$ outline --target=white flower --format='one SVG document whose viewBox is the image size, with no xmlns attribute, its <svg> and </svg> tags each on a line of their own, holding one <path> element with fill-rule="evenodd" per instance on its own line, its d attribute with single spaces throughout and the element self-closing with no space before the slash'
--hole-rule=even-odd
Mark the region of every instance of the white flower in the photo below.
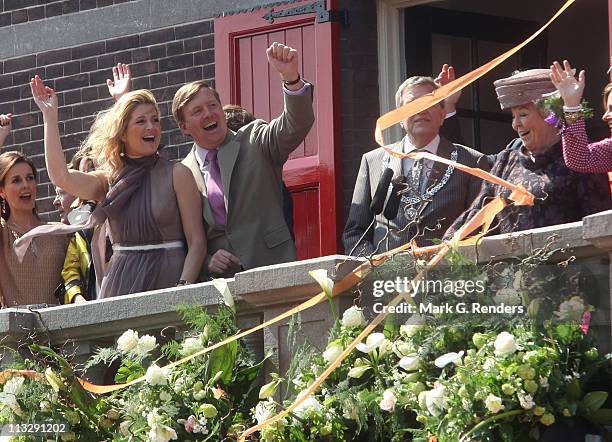
<svg viewBox="0 0 612 442">
<path fill-rule="evenodd" d="M 437 358 L 433 363 L 439 368 L 443 368 L 447 365 L 451 363 L 455 363 L 456 364 L 460 362 L 463 355 L 464 355 L 464 351 L 460 351 L 459 353 L 453 352 L 448 353 Z"/>
<path fill-rule="evenodd" d="M 404 336 L 408 337 L 412 337 L 426 325 L 426 318 L 423 316 L 417 314 L 410 317 L 405 324 L 400 326 L 400 333 Z"/>
<path fill-rule="evenodd" d="M 254 416 L 258 424 L 260 424 L 270 418 L 274 414 L 275 410 L 275 405 L 273 400 L 266 401 L 259 401 L 255 408 Z"/>
<path fill-rule="evenodd" d="M 15 395 L 13 394 L 1 392 L 0 395 L 0 403 L 12 410 L 16 415 L 21 416 L 24 414 L 19 404 Z"/>
<path fill-rule="evenodd" d="M 48 401 L 41 401 L 40 406 L 41 411 L 48 413 L 52 412 L 53 409 L 50 402 Z"/>
<path fill-rule="evenodd" d="M 148 434 L 148 441 L 153 442 L 167 442 L 170 440 L 177 440 L 177 435 L 174 429 L 167 426 L 162 425 L 156 426 L 151 428 Z"/>
<path fill-rule="evenodd" d="M 488 410 L 495 414 L 496 413 L 497 413 L 505 408 L 503 404 L 502 403 L 502 399 L 492 394 L 489 394 L 485 400 L 485 404 Z"/>
<path fill-rule="evenodd" d="M 534 407 L 535 406 L 535 402 L 533 400 L 532 396 L 527 394 L 524 395 L 520 393 L 519 392 L 518 396 L 520 404 L 523 409 L 528 410 Z"/>
<path fill-rule="evenodd" d="M 317 412 L 321 411 L 322 407 L 320 403 L 319 403 L 314 397 L 310 396 L 307 398 L 294 409 L 293 413 L 302 419 L 309 410 L 313 410 Z M 303 393 L 299 393 L 298 398 L 300 398 Z"/>
<path fill-rule="evenodd" d="M 164 402 L 170 401 L 172 399 L 172 395 L 165 391 L 162 391 L 159 396 L 159 399 Z"/>
<path fill-rule="evenodd" d="M 519 293 L 514 289 L 508 288 L 498 290 L 496 295 L 493 298 L 497 305 L 501 305 L 502 304 L 514 306 L 522 304 L 522 299 Z"/>
<path fill-rule="evenodd" d="M 410 355 L 402 357 L 399 362 L 399 366 L 403 369 L 407 371 L 413 371 L 418 369 L 421 363 L 421 359 L 415 354 L 411 355 Z"/>
<path fill-rule="evenodd" d="M 23 390 L 23 386 L 25 379 L 21 376 L 14 376 L 9 379 L 4 385 L 3 391 L 8 394 L 12 394 L 16 396 L 20 395 Z"/>
<path fill-rule="evenodd" d="M 368 335 L 365 345 L 363 342 L 356 345 L 356 349 L 364 353 L 370 353 L 378 348 L 386 339 L 383 333 L 373 333 Z"/>
<path fill-rule="evenodd" d="M 153 364 L 149 366 L 146 372 L 145 377 L 146 382 L 152 385 L 167 385 L 168 369 L 166 368 L 160 368 L 157 364 Z"/>
<path fill-rule="evenodd" d="M 445 406 L 446 400 L 446 394 L 447 390 L 445 386 L 444 386 L 438 382 L 436 382 L 433 389 L 426 392 L 425 400 L 425 404 L 428 411 L 434 416 L 439 416 L 442 412 Z"/>
<path fill-rule="evenodd" d="M 544 389 L 548 389 L 550 385 L 549 385 L 547 377 L 544 377 L 540 376 L 539 380 L 540 382 L 540 386 Z"/>
<path fill-rule="evenodd" d="M 323 353 L 323 357 L 327 363 L 330 363 L 336 360 L 344 350 L 341 345 L 335 344 L 333 345 L 327 347 L 327 348 Z"/>
<path fill-rule="evenodd" d="M 153 350 L 157 345 L 155 337 L 150 335 L 142 335 L 138 340 L 138 342 L 134 351 L 138 354 L 143 356 L 147 354 Z"/>
<path fill-rule="evenodd" d="M 495 354 L 498 356 L 506 356 L 515 352 L 517 349 L 515 338 L 513 335 L 507 332 L 501 332 L 497 337 L 494 344 L 495 350 Z"/>
<path fill-rule="evenodd" d="M 365 373 L 365 372 L 371 368 L 370 366 L 357 366 L 351 368 L 348 373 L 348 377 L 357 379 L 362 377 Z"/>
<path fill-rule="evenodd" d="M 559 310 L 555 314 L 560 320 L 575 321 L 580 321 L 583 314 L 585 310 L 585 306 L 582 300 L 579 296 L 575 296 L 566 301 L 562 302 L 559 307 Z"/>
<path fill-rule="evenodd" d="M 392 390 L 385 390 L 383 394 L 383 398 L 380 402 L 379 405 L 382 410 L 386 411 L 391 412 L 394 410 L 397 400 L 396 396 L 395 395 Z"/>
<path fill-rule="evenodd" d="M 120 336 L 117 341 L 117 347 L 122 353 L 127 353 L 133 349 L 138 345 L 138 332 L 131 329 L 129 329 Z"/>
<path fill-rule="evenodd" d="M 347 328 L 355 328 L 364 326 L 366 323 L 364 315 L 362 309 L 354 306 L 345 311 L 341 321 L 343 326 Z"/>
<path fill-rule="evenodd" d="M 413 352 L 413 346 L 408 343 L 407 342 L 398 340 L 398 341 L 393 342 L 392 349 L 396 356 L 400 358 L 409 354 Z"/>
<path fill-rule="evenodd" d="M 495 359 L 489 357 L 489 358 L 486 359 L 483 365 L 483 369 L 487 371 L 491 370 L 494 366 L 495 368 Z"/>
<path fill-rule="evenodd" d="M 126 436 L 130 436 L 131 432 L 132 421 L 126 421 L 128 420 L 120 422 L 119 431 L 121 435 Z"/>
<path fill-rule="evenodd" d="M 185 357 L 195 353 L 203 349 L 204 347 L 200 338 L 201 337 L 188 337 L 183 341 L 181 351 L 181 355 Z"/>
</svg>

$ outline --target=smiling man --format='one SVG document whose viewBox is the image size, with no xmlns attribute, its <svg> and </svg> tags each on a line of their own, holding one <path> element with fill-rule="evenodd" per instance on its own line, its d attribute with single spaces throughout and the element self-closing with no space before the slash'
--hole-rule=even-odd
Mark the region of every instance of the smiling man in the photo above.
<svg viewBox="0 0 612 442">
<path fill-rule="evenodd" d="M 445 165 L 425 160 L 416 162 L 411 159 L 398 159 L 379 148 L 363 155 L 355 186 L 351 207 L 343 236 L 345 252 L 354 255 L 368 255 L 375 251 L 381 252 L 401 245 L 413 239 L 420 245 L 430 245 L 433 238 L 441 238 L 447 227 L 467 208 L 478 193 L 481 180 Z M 426 151 L 470 166 L 489 170 L 489 164 L 486 156 L 468 147 L 452 143 L 440 135 L 440 130 L 447 114 L 442 102 L 399 123 L 406 134 L 401 141 L 387 147 L 399 152 Z M 370 207 L 383 173 L 388 168 L 392 169 L 396 178 L 404 176 L 407 183 L 402 194 L 397 217 L 389 222 L 380 214 L 374 214 Z M 398 89 L 396 96 L 397 108 L 433 91 L 439 87 L 432 77 L 415 76 L 407 79 Z"/>
<path fill-rule="evenodd" d="M 193 137 L 194 147 L 182 162 L 191 169 L 203 198 L 203 215 L 207 232 L 208 252 L 200 278 L 233 276 L 236 272 L 266 265 L 296 260 L 295 246 L 283 215 L 282 186 L 282 168 L 289 155 L 303 141 L 315 121 L 312 105 L 312 85 L 302 80 L 298 68 L 298 54 L 296 50 L 275 41 L 266 52 L 270 66 L 279 73 L 283 86 L 285 101 L 283 113 L 269 123 L 257 119 L 234 132 L 228 129 L 226 119 L 218 93 L 202 80 L 182 86 L 175 95 L 172 106 L 172 113 L 183 134 Z"/>
</svg>

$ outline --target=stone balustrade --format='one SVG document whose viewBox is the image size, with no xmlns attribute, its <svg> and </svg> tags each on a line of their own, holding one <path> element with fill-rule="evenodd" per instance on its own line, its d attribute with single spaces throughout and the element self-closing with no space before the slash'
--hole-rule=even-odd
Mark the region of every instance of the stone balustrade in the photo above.
<svg viewBox="0 0 612 442">
<path fill-rule="evenodd" d="M 178 304 L 196 304 L 213 309 L 222 301 L 221 295 L 211 282 L 156 291 L 79 304 L 36 309 L 10 308 L 0 311 L 0 337 L 5 347 L 15 347 L 29 335 L 35 335 L 38 342 L 62 347 L 64 352 L 72 354 L 78 361 L 82 361 L 98 346 L 111 345 L 122 332 L 129 328 L 163 337 L 173 337 L 185 328 L 175 311 Z M 601 288 L 597 314 L 593 321 L 598 330 L 603 351 L 610 351 L 612 334 L 610 280 L 612 273 L 610 258 L 612 251 L 612 210 L 587 217 L 580 222 L 485 238 L 477 247 L 466 249 L 465 254 L 481 263 L 526 255 L 552 241 L 555 246 L 564 250 L 553 256 L 559 261 L 571 256 L 604 279 L 605 287 Z M 358 260 L 339 255 L 258 268 L 238 274 L 228 281 L 228 286 L 236 301 L 239 324 L 244 330 L 275 317 L 319 292 L 320 288 L 308 274 L 309 270 L 324 269 L 339 279 L 358 264 Z M 268 361 L 265 372 L 285 372 L 292 357 L 287 341 L 289 321 L 284 320 L 249 336 L 245 341 L 259 359 L 268 351 L 273 351 L 273 355 Z M 313 346 L 324 347 L 332 320 L 329 304 L 325 302 L 300 313 L 301 330 L 297 342 L 308 340 Z M 353 304 L 352 294 L 348 293 L 334 300 L 339 313 Z M 90 373 L 89 378 L 102 382 L 102 373 Z"/>
</svg>

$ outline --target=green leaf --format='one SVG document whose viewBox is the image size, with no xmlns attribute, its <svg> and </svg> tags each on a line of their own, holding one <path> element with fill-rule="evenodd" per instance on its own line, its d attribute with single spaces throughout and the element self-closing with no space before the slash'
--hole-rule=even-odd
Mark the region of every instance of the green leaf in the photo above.
<svg viewBox="0 0 612 442">
<path fill-rule="evenodd" d="M 612 425 L 612 409 L 603 409 L 603 408 L 592 412 L 584 416 L 587 419 L 596 424 L 608 426 Z"/>
<path fill-rule="evenodd" d="M 129 359 L 124 359 L 115 377 L 115 381 L 118 383 L 126 383 L 138 378 L 144 375 L 145 371 L 143 367 L 138 363 Z"/>
<path fill-rule="evenodd" d="M 267 353 L 263 359 L 258 363 L 247 368 L 237 373 L 234 379 L 234 383 L 242 383 L 244 382 L 249 383 L 255 380 L 259 372 L 263 366 L 266 360 L 271 357 L 271 352 Z"/>
<path fill-rule="evenodd" d="M 567 386 L 566 388 L 568 396 L 568 398 L 572 401 L 579 401 L 581 396 L 581 388 L 578 379 L 574 378 Z"/>
<path fill-rule="evenodd" d="M 609 393 L 602 391 L 596 391 L 594 392 L 590 392 L 586 394 L 581 403 L 581 407 L 582 406 L 589 412 L 594 412 L 599 409 L 600 409 L 607 399 Z"/>
<path fill-rule="evenodd" d="M 225 384 L 229 384 L 232 379 L 232 374 L 237 355 L 238 345 L 238 341 L 233 341 L 212 351 L 210 359 L 210 373 L 216 373 L 221 372 L 220 381 Z"/>
</svg>

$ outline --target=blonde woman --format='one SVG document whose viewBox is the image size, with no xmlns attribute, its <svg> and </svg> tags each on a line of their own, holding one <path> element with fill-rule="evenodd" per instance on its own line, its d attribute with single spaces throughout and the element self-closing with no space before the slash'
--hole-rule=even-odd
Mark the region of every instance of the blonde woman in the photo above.
<svg viewBox="0 0 612 442">
<path fill-rule="evenodd" d="M 108 222 L 113 240 L 113 255 L 98 296 L 104 298 L 192 283 L 197 280 L 206 252 L 206 243 L 201 214 L 201 200 L 192 174 L 184 165 L 171 163 L 158 155 L 161 132 L 158 106 L 152 94 L 145 89 L 126 93 L 110 108 L 97 116 L 83 148 L 91 150 L 96 157 L 97 169 L 87 173 L 67 168 L 60 140 L 58 125 L 58 105 L 55 93 L 37 75 L 31 82 L 32 96 L 43 114 L 45 138 L 45 158 L 50 179 L 55 185 L 84 200 L 92 200 L 100 202 L 88 223 L 78 226 L 63 226 L 59 229 L 81 230 L 86 226 Z M 37 234 L 48 233 L 42 228 Z"/>
</svg>

